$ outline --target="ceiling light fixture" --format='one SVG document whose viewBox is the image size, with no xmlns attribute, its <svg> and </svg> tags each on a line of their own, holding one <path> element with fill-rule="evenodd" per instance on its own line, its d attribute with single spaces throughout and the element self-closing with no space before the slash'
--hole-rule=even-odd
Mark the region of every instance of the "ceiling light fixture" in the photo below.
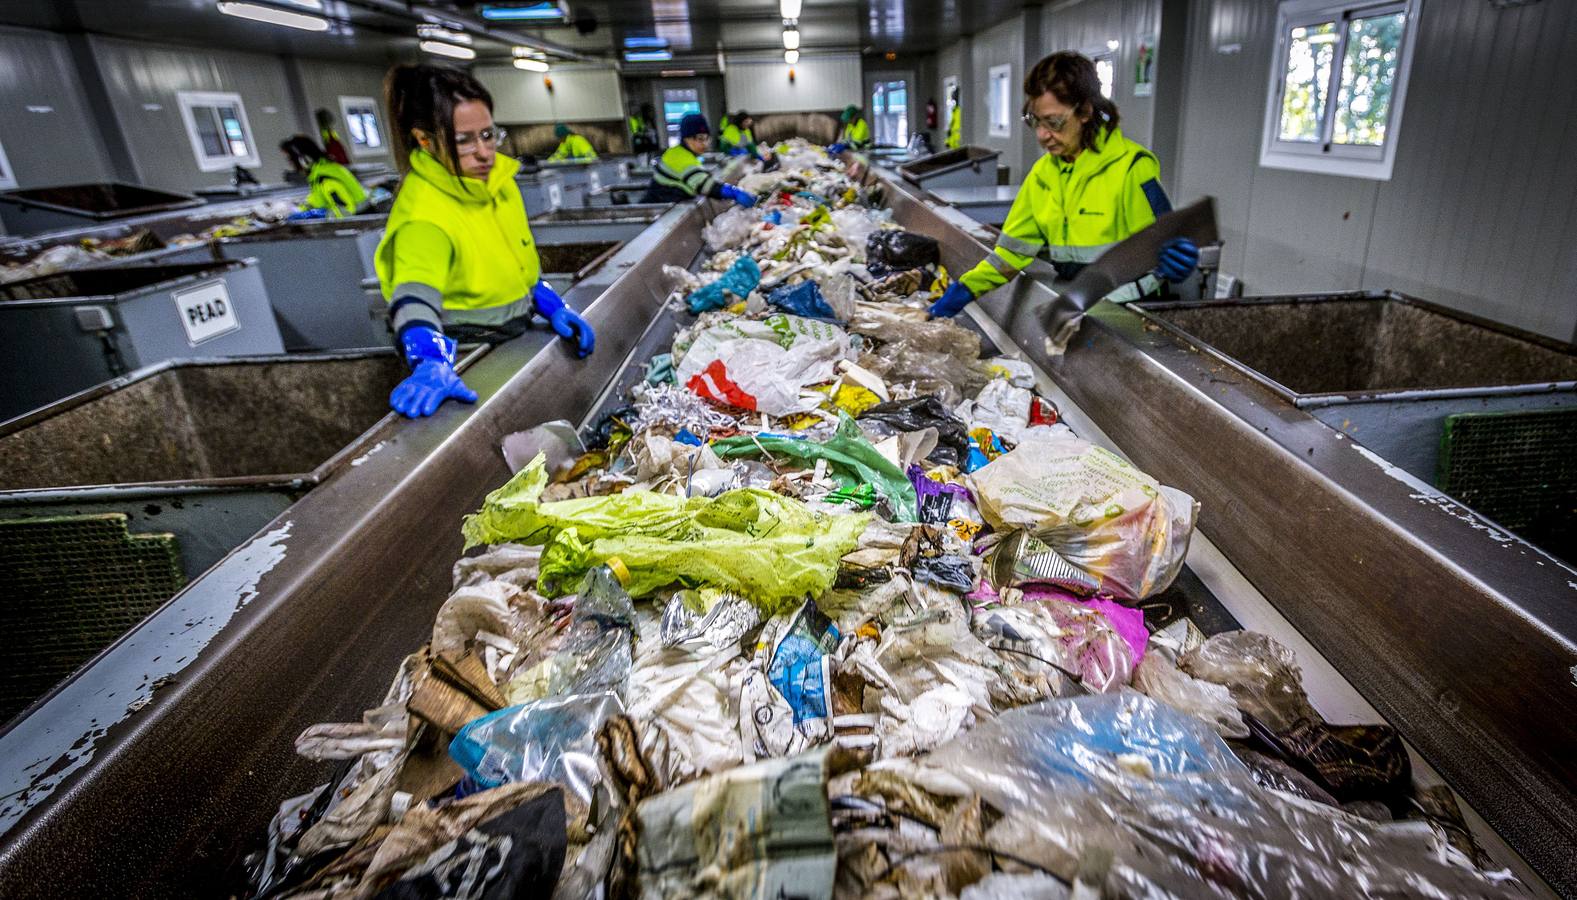
<svg viewBox="0 0 1577 900">
<path fill-rule="evenodd" d="M 1117 40 L 1108 40 L 1106 43 L 1107 49 L 1113 51 L 1117 50 L 1121 43 Z"/>
<path fill-rule="evenodd" d="M 627 49 L 637 50 L 644 49 L 666 49 L 670 46 L 669 41 L 665 38 L 653 36 L 631 36 L 623 38 L 623 46 Z"/>
<path fill-rule="evenodd" d="M 442 41 L 453 44 L 472 45 L 472 40 L 471 36 L 462 32 L 449 29 L 439 25 L 429 24 L 417 25 L 417 35 L 422 39 Z"/>
<path fill-rule="evenodd" d="M 783 35 L 783 43 L 786 50 L 797 50 L 800 46 L 800 34 L 797 27 L 789 27 L 784 30 Z"/>
<path fill-rule="evenodd" d="M 514 58 L 513 63 L 514 67 L 522 70 L 543 73 L 548 72 L 550 67 L 547 61 L 528 58 Z"/>
<path fill-rule="evenodd" d="M 672 51 L 665 49 L 655 50 L 625 51 L 624 58 L 626 62 L 664 62 L 672 59 Z"/>
<path fill-rule="evenodd" d="M 692 77 L 696 75 L 696 70 L 692 69 L 666 69 L 660 71 L 660 76 L 665 78 L 676 77 Z"/>
<path fill-rule="evenodd" d="M 222 0 L 215 5 L 218 11 L 224 14 L 260 22 L 311 31 L 320 32 L 329 30 L 329 22 L 321 17 L 291 10 L 260 2 L 233 2 Z"/>
<path fill-rule="evenodd" d="M 482 5 L 481 14 L 484 19 L 499 21 L 558 21 L 567 19 L 567 11 L 561 2 L 542 2 L 523 6 L 509 5 Z"/>
<path fill-rule="evenodd" d="M 785 19 L 798 19 L 802 10 L 802 0 L 780 0 L 780 7 L 781 17 Z"/>
<path fill-rule="evenodd" d="M 787 50 L 784 54 L 785 63 L 789 65 L 795 65 L 799 61 L 800 55 L 800 51 L 796 50 Z"/>
<path fill-rule="evenodd" d="M 463 60 L 474 60 L 477 52 L 471 48 L 434 40 L 421 40 L 418 48 L 427 53 Z"/>
</svg>

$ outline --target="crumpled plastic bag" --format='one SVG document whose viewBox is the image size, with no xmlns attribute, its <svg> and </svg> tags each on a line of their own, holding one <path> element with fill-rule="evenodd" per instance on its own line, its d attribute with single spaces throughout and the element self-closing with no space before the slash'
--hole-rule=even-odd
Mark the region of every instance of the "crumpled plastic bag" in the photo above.
<svg viewBox="0 0 1577 900">
<path fill-rule="evenodd" d="M 872 484 L 887 502 L 895 519 L 902 522 L 918 521 L 915 491 L 905 472 L 887 459 L 863 436 L 854 420 L 840 412 L 838 430 L 824 442 L 769 435 L 732 437 L 713 442 L 713 450 L 721 459 L 780 455 L 808 461 L 823 459 L 829 461 L 831 473 L 842 487 L 853 487 L 859 484 Z"/>
<path fill-rule="evenodd" d="M 758 220 L 752 212 L 740 207 L 731 207 L 720 214 L 702 229 L 702 237 L 708 248 L 714 252 L 738 247 L 747 241 Z"/>
<path fill-rule="evenodd" d="M 752 762 L 759 758 L 789 756 L 831 739 L 833 730 L 831 654 L 839 642 L 840 632 L 832 620 L 822 613 L 813 600 L 807 600 L 791 616 L 773 618 L 759 640 L 764 650 L 745 672 L 740 691 L 740 733 L 744 761 Z"/>
<path fill-rule="evenodd" d="M 939 245 L 935 238 L 908 231 L 892 229 L 871 233 L 866 243 L 866 266 L 875 277 L 882 277 L 889 272 L 913 269 L 939 262 Z"/>
<path fill-rule="evenodd" d="M 1100 611 L 1050 594 L 1040 594 L 1015 603 L 1013 591 L 1004 592 L 1003 603 L 975 611 L 971 630 L 988 646 L 1031 674 L 1043 674 L 1046 666 L 1073 677 L 1089 692 L 1107 692 L 1121 687 L 1130 682 L 1135 662 L 1131 646 Z"/>
<path fill-rule="evenodd" d="M 821 402 L 816 398 L 802 398 L 799 393 L 806 386 L 832 380 L 836 375 L 836 363 L 848 356 L 848 335 L 834 324 L 780 313 L 759 322 L 737 320 L 708 328 L 697 334 L 681 355 L 676 342 L 676 380 L 694 394 L 720 404 L 782 416 L 815 408 Z"/>
<path fill-rule="evenodd" d="M 767 294 L 766 299 L 770 306 L 798 316 L 832 321 L 836 321 L 841 318 L 831 307 L 815 281 L 807 280 L 794 285 L 786 285 L 776 288 Z"/>
<path fill-rule="evenodd" d="M 1410 823 L 1380 824 L 1261 788 L 1207 724 L 1137 693 L 1124 692 L 1041 702 L 1008 711 L 968 731 L 923 758 L 882 760 L 863 770 L 855 792 L 916 813 L 978 799 L 1003 814 L 978 841 L 1071 883 L 1097 857 L 1111 858 L 1097 877 L 1100 896 L 1346 896 L 1359 884 L 1368 896 L 1513 897 L 1522 893 L 1506 874 L 1481 872 L 1452 863 L 1433 832 Z"/>
<path fill-rule="evenodd" d="M 631 599 L 611 572 L 603 568 L 587 576 L 576 599 L 568 636 L 556 652 L 536 665 L 514 675 L 504 689 L 508 702 L 517 704 L 555 696 L 598 693 L 606 691 L 622 692 L 629 678 L 633 651 L 635 612 Z"/>
<path fill-rule="evenodd" d="M 617 694 L 607 692 L 550 698 L 501 709 L 466 724 L 450 743 L 449 753 L 476 784 L 485 789 L 515 782 L 550 781 L 559 783 L 583 801 L 590 804 L 595 787 L 601 779 L 594 736 L 607 719 L 624 711 Z"/>
<path fill-rule="evenodd" d="M 863 257 L 863 251 L 868 245 L 869 237 L 886 223 L 891 221 L 892 213 L 890 209 L 874 210 L 853 206 L 832 211 L 830 218 L 834 229 L 841 239 Z"/>
<path fill-rule="evenodd" d="M 988 383 L 973 400 L 972 413 L 969 423 L 969 429 L 986 428 L 1015 445 L 1020 442 L 1023 431 L 1027 428 L 1032 396 L 1029 390 L 1017 387 L 1005 379 L 997 378 Z"/>
<path fill-rule="evenodd" d="M 970 475 L 971 488 L 983 517 L 996 530 L 1028 529 L 1070 563 L 1102 579 L 1102 589 L 1120 599 L 1133 600 L 1146 598 L 1167 589 L 1183 567 L 1199 504 L 1183 492 L 1165 486 L 1112 453 L 1080 439 L 1062 435 L 1026 442 Z"/>
<path fill-rule="evenodd" d="M 705 311 L 723 308 L 738 299 L 744 299 L 754 290 L 761 280 L 761 270 L 755 260 L 749 255 L 741 255 L 737 261 L 718 279 L 693 291 L 687 299 L 687 307 L 691 313 L 698 314 Z"/>
<path fill-rule="evenodd" d="M 883 342 L 901 344 L 913 350 L 931 353 L 942 353 L 966 361 L 982 370 L 982 379 L 993 376 L 977 362 L 982 348 L 979 334 L 956 324 L 950 319 L 927 320 L 924 309 L 910 309 L 886 304 L 857 301 L 848 326 L 849 332 L 868 336 Z"/>
<path fill-rule="evenodd" d="M 859 421 L 876 421 L 902 432 L 914 432 L 933 427 L 937 432 L 937 445 L 927 458 L 940 465 L 961 467 L 968 454 L 969 446 L 965 423 L 952 414 L 937 397 L 928 395 L 911 399 L 885 402 L 867 409 L 858 415 Z"/>
<path fill-rule="evenodd" d="M 1292 651 L 1268 635 L 1250 631 L 1228 631 L 1211 636 L 1197 649 L 1182 656 L 1179 661 L 1180 670 L 1198 679 L 1227 687 L 1237 707 L 1257 718 L 1277 733 L 1288 731 L 1299 721 L 1305 719 L 1320 720 L 1309 703 L 1301 682 L 1301 672 Z"/>
<path fill-rule="evenodd" d="M 1246 738 L 1250 733 L 1229 690 L 1224 686 L 1193 677 L 1182 671 L 1166 653 L 1151 653 L 1146 655 L 1134 672 L 1133 686 L 1142 693 L 1208 723 L 1223 737 Z"/>
<path fill-rule="evenodd" d="M 819 595 L 834 583 L 839 559 L 853 549 L 870 516 L 863 514 L 829 514 L 812 511 L 799 501 L 757 489 L 735 489 L 714 498 L 684 498 L 641 491 L 547 503 L 538 502 L 547 478 L 540 460 L 536 461 L 487 497 L 480 512 L 466 518 L 462 529 L 469 546 L 506 541 L 545 545 L 538 588 L 551 597 L 562 593 L 593 567 L 617 555 L 631 575 L 627 591 L 638 598 L 675 581 L 730 589 L 771 610 L 808 595 Z"/>
<path fill-rule="evenodd" d="M 990 380 L 976 360 L 946 353 L 923 350 L 903 341 L 882 344 L 868 352 L 857 362 L 893 387 L 904 386 L 909 392 L 905 397 L 934 395 L 950 409 L 967 397 L 975 395 Z"/>
</svg>

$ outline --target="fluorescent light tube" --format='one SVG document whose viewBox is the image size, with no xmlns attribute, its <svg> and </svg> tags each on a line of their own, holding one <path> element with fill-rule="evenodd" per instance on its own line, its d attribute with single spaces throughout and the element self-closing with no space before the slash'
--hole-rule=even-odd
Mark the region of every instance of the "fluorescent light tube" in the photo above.
<svg viewBox="0 0 1577 900">
<path fill-rule="evenodd" d="M 328 21 L 321 17 L 289 10 L 261 3 L 220 1 L 215 5 L 221 13 L 260 22 L 317 32 L 326 31 L 329 27 Z"/>
<path fill-rule="evenodd" d="M 424 40 L 419 43 L 420 50 L 429 53 L 464 60 L 473 60 L 476 56 L 476 51 L 470 48 L 433 40 Z"/>
</svg>

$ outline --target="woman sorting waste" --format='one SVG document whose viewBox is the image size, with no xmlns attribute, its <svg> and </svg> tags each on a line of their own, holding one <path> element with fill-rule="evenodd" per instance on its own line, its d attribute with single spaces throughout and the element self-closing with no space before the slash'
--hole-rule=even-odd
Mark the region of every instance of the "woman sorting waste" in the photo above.
<svg viewBox="0 0 1577 900">
<path fill-rule="evenodd" d="M 753 207 L 756 201 L 753 195 L 733 185 L 717 181 L 701 164 L 699 155 L 707 150 L 710 139 L 709 127 L 703 115 L 692 113 L 684 116 L 680 123 L 680 142 L 664 152 L 653 168 L 652 182 L 642 199 L 642 203 L 670 203 L 683 201 L 699 195 L 704 195 L 716 199 L 728 199 L 744 207 Z"/>
<path fill-rule="evenodd" d="M 563 123 L 555 125 L 554 134 L 560 143 L 554 152 L 546 161 L 551 163 L 560 162 L 583 162 L 597 160 L 598 154 L 585 137 L 573 131 Z"/>
<path fill-rule="evenodd" d="M 540 262 L 515 177 L 520 163 L 495 151 L 506 132 L 493 122 L 491 94 L 473 77 L 458 70 L 426 65 L 403 65 L 392 68 L 385 80 L 386 105 L 394 125 L 396 161 L 404 176 L 374 260 L 397 342 L 413 372 L 391 392 L 391 407 L 412 418 L 430 415 L 448 398 L 474 403 L 477 396 L 454 371 L 456 341 L 504 341 L 527 331 L 536 312 L 584 358 L 593 351 L 594 330 L 541 278 Z"/>
<path fill-rule="evenodd" d="M 320 218 L 340 218 L 355 214 L 366 201 L 366 192 L 352 172 L 344 166 L 330 159 L 322 148 L 307 135 L 296 135 L 281 143 L 280 148 L 286 155 L 295 171 L 304 173 L 310 189 L 300 212 L 290 215 L 289 220 Z"/>
<path fill-rule="evenodd" d="M 1122 135 L 1117 107 L 1103 94 L 1093 61 L 1075 52 L 1058 52 L 1039 61 L 1024 79 L 1024 120 L 1046 152 L 1031 169 L 1010 210 L 995 247 L 987 257 L 954 283 L 930 309 L 932 317 L 953 317 L 978 296 L 1006 283 L 1044 252 L 1062 279 L 1070 279 L 1114 244 L 1147 227 L 1172 208 L 1159 179 L 1159 163 L 1152 152 Z M 1161 250 L 1154 273 L 1111 292 L 1106 299 L 1121 303 L 1158 291 L 1161 283 L 1185 280 L 1198 264 L 1198 247 L 1181 236 L 1168 241 Z"/>
<path fill-rule="evenodd" d="M 846 150 L 860 151 L 869 148 L 872 144 L 869 125 L 861 114 L 860 108 L 852 104 L 845 107 L 840 117 L 840 131 L 837 141 L 827 148 L 829 153 L 837 155 Z"/>
</svg>

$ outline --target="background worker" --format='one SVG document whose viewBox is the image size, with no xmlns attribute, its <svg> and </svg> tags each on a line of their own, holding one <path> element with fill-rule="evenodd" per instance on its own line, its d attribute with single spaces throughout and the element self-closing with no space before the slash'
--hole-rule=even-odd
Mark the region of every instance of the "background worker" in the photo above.
<svg viewBox="0 0 1577 900">
<path fill-rule="evenodd" d="M 304 173 L 309 187 L 309 193 L 302 205 L 303 212 L 317 213 L 309 216 L 293 215 L 291 219 L 324 217 L 339 218 L 356 214 L 367 200 L 366 192 L 352 172 L 344 166 L 329 159 L 324 151 L 307 135 L 296 135 L 281 143 L 280 148 L 285 154 L 294 170 Z"/>
<path fill-rule="evenodd" d="M 515 177 L 520 163 L 495 151 L 506 132 L 493 123 L 491 94 L 468 73 L 436 66 L 404 65 L 393 67 L 385 79 L 386 106 L 393 122 L 395 160 L 404 176 L 374 260 L 398 344 L 413 371 L 391 394 L 391 407 L 411 418 L 430 415 L 448 398 L 474 403 L 476 396 L 454 371 L 456 341 L 497 341 L 517 336 L 529 329 L 533 312 L 542 315 L 581 358 L 593 352 L 594 332 L 541 277 L 540 262 Z"/>
<path fill-rule="evenodd" d="M 597 159 L 598 154 L 587 139 L 581 135 L 572 131 L 566 124 L 560 123 L 555 126 L 554 135 L 560 142 L 553 154 L 547 158 L 546 162 L 566 162 L 589 161 Z"/>
<path fill-rule="evenodd" d="M 315 111 L 315 118 L 325 154 L 331 161 L 344 165 L 349 165 L 350 161 L 346 148 L 337 133 L 335 126 L 335 119 L 333 113 L 325 108 L 320 108 Z"/>
<path fill-rule="evenodd" d="M 868 148 L 872 143 L 869 126 L 862 115 L 859 107 L 851 104 L 844 109 L 840 117 L 840 131 L 837 141 L 828 148 L 828 152 L 836 155 L 846 150 L 860 151 Z"/>
<path fill-rule="evenodd" d="M 639 155 L 656 152 L 659 147 L 655 127 L 655 111 L 650 103 L 643 105 L 638 109 L 632 104 L 628 122 L 632 152 Z"/>
<path fill-rule="evenodd" d="M 729 117 L 728 122 L 722 129 L 718 141 L 718 148 L 721 152 L 731 155 L 749 155 L 758 156 L 754 137 L 752 131 L 754 122 L 748 111 L 740 110 Z"/>
<path fill-rule="evenodd" d="M 930 309 L 931 316 L 954 316 L 976 297 L 1007 282 L 1041 254 L 1046 254 L 1061 279 L 1070 279 L 1114 244 L 1149 226 L 1172 206 L 1160 182 L 1159 163 L 1152 152 L 1122 135 L 1117 107 L 1103 95 L 1093 61 L 1075 52 L 1059 52 L 1040 60 L 1024 79 L 1024 124 L 1032 128 L 1046 153 L 1033 165 L 1008 214 L 995 248 L 985 259 L 959 278 Z M 1122 303 L 1159 290 L 1160 281 L 1182 281 L 1198 266 L 1198 248 L 1187 238 L 1174 238 L 1162 246 L 1154 273 L 1114 291 L 1105 298 Z"/>
<path fill-rule="evenodd" d="M 946 149 L 956 149 L 962 145 L 962 119 L 958 88 L 955 87 L 951 92 L 950 101 L 951 110 L 949 114 L 949 123 L 945 145 Z"/>
<path fill-rule="evenodd" d="M 684 116 L 680 123 L 680 142 L 664 152 L 653 168 L 652 182 L 642 199 L 642 203 L 667 203 L 680 202 L 699 195 L 730 200 L 744 207 L 755 206 L 755 197 L 733 185 L 717 181 L 701 164 L 699 155 L 705 152 L 710 142 L 710 134 L 706 120 L 701 114 L 693 113 Z"/>
</svg>

